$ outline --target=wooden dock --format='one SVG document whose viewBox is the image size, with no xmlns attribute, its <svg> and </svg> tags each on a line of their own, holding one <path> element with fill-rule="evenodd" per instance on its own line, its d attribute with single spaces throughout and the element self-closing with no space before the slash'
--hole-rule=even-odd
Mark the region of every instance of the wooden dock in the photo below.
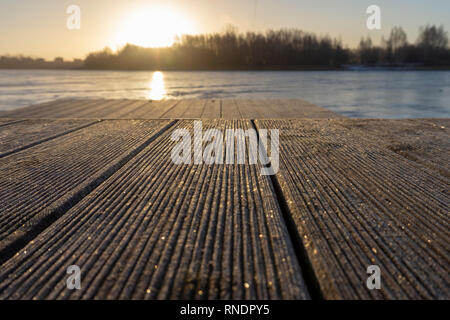
<svg viewBox="0 0 450 320">
<path fill-rule="evenodd" d="M 302 100 L 168 100 L 162 101 L 108 100 L 58 100 L 0 114 L 0 299 L 389 299 L 450 299 L 449 253 L 450 171 L 450 119 L 382 120 L 348 119 Z M 169 156 L 176 143 L 170 137 L 175 129 L 192 130 L 195 119 L 202 119 L 204 129 L 280 129 L 280 171 L 274 176 L 260 175 L 261 164 L 201 164 L 175 165 Z M 82 273 L 80 290 L 68 290 L 66 268 L 78 264 Z M 366 285 L 370 264 L 381 268 L 381 290 L 369 290 Z"/>
</svg>

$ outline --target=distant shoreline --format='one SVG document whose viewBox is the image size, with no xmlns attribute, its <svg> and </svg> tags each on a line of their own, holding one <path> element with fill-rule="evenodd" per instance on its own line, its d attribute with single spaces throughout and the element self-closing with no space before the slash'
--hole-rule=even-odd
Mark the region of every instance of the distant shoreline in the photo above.
<svg viewBox="0 0 450 320">
<path fill-rule="evenodd" d="M 0 66 L 0 70 L 53 70 L 76 71 L 142 71 L 189 72 L 189 71 L 196 72 L 196 71 L 205 72 L 209 71 L 214 72 L 227 72 L 266 71 L 352 71 L 356 72 L 377 71 L 450 71 L 450 66 L 422 66 L 418 67 L 398 66 L 372 66 L 350 65 L 338 67 L 320 66 L 315 66 L 281 67 L 276 66 L 263 68 L 219 68 L 215 69 L 211 68 L 181 69 L 153 68 L 149 69 L 117 68 L 91 68 L 83 67 L 71 68 L 67 67 L 53 68 L 27 67 L 22 68 L 18 67 L 5 68 Z"/>
<path fill-rule="evenodd" d="M 389 37 L 376 46 L 369 37 L 362 38 L 357 48 L 350 48 L 343 44 L 342 40 L 314 34 L 297 29 L 282 29 L 253 33 L 239 33 L 234 28 L 221 33 L 186 35 L 179 36 L 175 43 L 167 47 L 145 47 L 128 43 L 114 51 L 107 47 L 102 50 L 89 53 L 84 59 L 75 59 L 66 62 L 63 57 L 55 57 L 53 61 L 21 55 L 12 56 L 8 55 L 0 56 L 0 69 L 75 70 L 147 71 L 356 71 L 423 71 L 450 70 L 450 51 L 448 35 L 443 26 L 426 25 L 420 28 L 416 42 L 407 42 L 407 35 L 401 27 L 393 27 Z"/>
</svg>

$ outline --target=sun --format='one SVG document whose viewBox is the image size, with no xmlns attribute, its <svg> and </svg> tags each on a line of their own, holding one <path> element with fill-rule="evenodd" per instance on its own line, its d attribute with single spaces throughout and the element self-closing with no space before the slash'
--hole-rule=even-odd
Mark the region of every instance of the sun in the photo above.
<svg viewBox="0 0 450 320">
<path fill-rule="evenodd" d="M 191 23 L 181 14 L 175 10 L 167 8 L 161 8 L 147 7 L 137 9 L 135 12 L 128 16 L 119 28 L 115 42 L 116 47 L 122 46 L 128 43 L 144 47 L 167 47 L 173 45 L 177 35 L 194 33 L 194 29 Z"/>
</svg>

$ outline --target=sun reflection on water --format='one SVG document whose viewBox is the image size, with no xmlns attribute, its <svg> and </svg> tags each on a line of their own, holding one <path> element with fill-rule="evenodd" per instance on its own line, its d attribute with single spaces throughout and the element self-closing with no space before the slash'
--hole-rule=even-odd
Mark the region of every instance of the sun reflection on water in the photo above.
<svg viewBox="0 0 450 320">
<path fill-rule="evenodd" d="M 166 92 L 164 80 L 164 76 L 162 72 L 157 71 L 153 73 L 151 82 L 150 83 L 150 91 L 148 97 L 149 99 L 154 100 L 161 100 L 165 98 L 166 94 Z"/>
</svg>

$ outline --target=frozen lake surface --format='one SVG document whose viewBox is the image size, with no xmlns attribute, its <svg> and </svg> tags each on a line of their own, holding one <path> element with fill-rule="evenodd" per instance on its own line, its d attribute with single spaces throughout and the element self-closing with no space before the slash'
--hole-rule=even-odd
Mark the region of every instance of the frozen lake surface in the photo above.
<svg viewBox="0 0 450 320">
<path fill-rule="evenodd" d="M 92 71 L 48 70 L 0 70 L 0 110 L 7 110 L 61 98 L 91 98 L 166 99 L 199 98 L 235 98 L 256 99 L 273 98 L 280 99 L 301 98 L 349 117 L 364 118 L 399 118 L 450 117 L 450 71 L 300 71 L 210 72 Z"/>
</svg>

